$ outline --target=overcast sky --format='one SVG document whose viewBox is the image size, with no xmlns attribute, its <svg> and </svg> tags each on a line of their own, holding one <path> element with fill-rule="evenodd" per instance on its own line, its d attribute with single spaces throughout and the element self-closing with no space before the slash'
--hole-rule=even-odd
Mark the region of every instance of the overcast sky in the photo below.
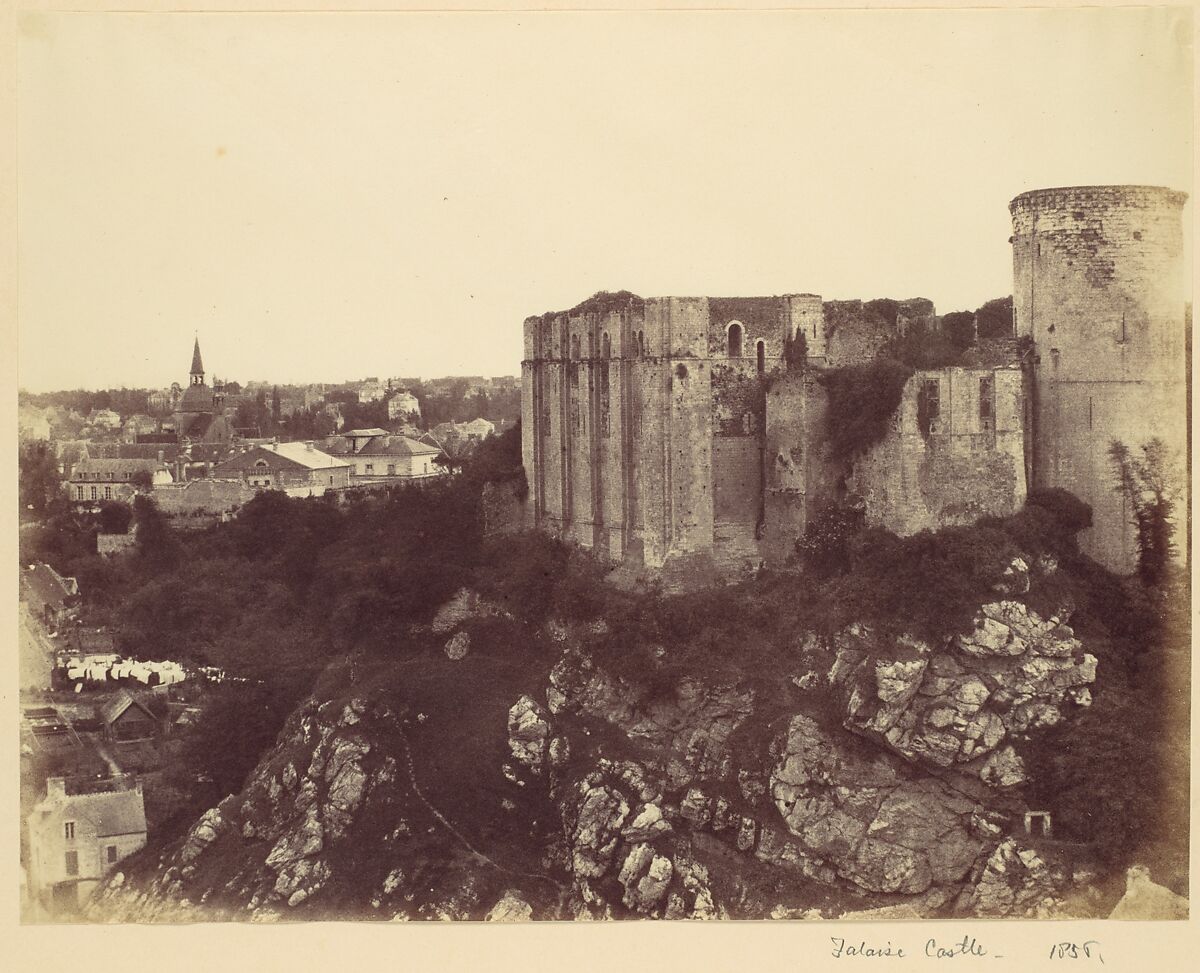
<svg viewBox="0 0 1200 973">
<path fill-rule="evenodd" d="M 210 377 L 295 382 L 396 375 L 516 374 L 525 316 L 571 306 L 601 288 L 657 295 L 819 293 L 828 299 L 927 296 L 945 313 L 1011 292 L 1008 201 L 1027 188 L 1094 183 L 1152 183 L 1191 191 L 1191 68 L 1186 11 L 1036 11 L 916 13 L 292 15 L 40 15 L 22 20 L 19 50 L 19 380 L 28 389 L 162 386 L 185 379 L 197 331 Z"/>
</svg>

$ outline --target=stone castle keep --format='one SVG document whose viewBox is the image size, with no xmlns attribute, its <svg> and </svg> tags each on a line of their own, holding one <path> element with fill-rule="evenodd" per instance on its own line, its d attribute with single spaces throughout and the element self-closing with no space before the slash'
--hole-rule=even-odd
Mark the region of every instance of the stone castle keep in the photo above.
<svg viewBox="0 0 1200 973">
<path fill-rule="evenodd" d="M 915 328 L 936 330 L 938 319 L 930 301 L 826 302 L 811 293 L 758 298 L 640 298 L 628 293 L 598 295 L 571 310 L 525 320 L 522 449 L 536 524 L 616 560 L 633 559 L 651 569 L 713 567 L 724 573 L 785 561 L 813 516 L 848 498 L 860 505 L 867 522 L 904 534 L 1015 512 L 1033 486 L 1063 486 L 1093 506 L 1096 524 L 1080 537 L 1087 551 L 1115 570 L 1131 571 L 1136 553 L 1129 516 L 1113 486 L 1106 450 L 1115 437 L 1135 449 L 1157 434 L 1182 453 L 1187 443 L 1181 193 L 1150 187 L 1095 187 L 1028 192 L 1012 200 L 1015 334 L 963 366 L 914 372 L 882 438 L 849 460 L 831 456 L 829 394 L 823 378 L 832 369 L 871 362 L 888 343 Z"/>
</svg>

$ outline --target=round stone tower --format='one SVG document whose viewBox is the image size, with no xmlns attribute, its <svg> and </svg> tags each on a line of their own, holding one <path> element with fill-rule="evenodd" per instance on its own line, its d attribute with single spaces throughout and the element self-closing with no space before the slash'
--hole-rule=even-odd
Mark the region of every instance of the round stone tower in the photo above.
<svg viewBox="0 0 1200 973">
<path fill-rule="evenodd" d="M 1118 493 L 1107 449 L 1117 439 L 1136 452 L 1153 437 L 1164 439 L 1186 470 L 1187 441 L 1185 349 L 1186 276 L 1183 255 L 1182 211 L 1187 194 L 1158 186 L 1098 186 L 1034 190 L 1012 200 L 1015 328 L 1019 338 L 1031 338 L 1032 379 L 1025 409 L 1033 486 L 1066 488 L 1092 506 L 1094 525 L 1079 537 L 1085 551 L 1115 571 L 1130 572 L 1136 565 L 1137 550 L 1128 502 Z M 1181 508 L 1176 540 L 1184 547 L 1186 510 Z"/>
</svg>

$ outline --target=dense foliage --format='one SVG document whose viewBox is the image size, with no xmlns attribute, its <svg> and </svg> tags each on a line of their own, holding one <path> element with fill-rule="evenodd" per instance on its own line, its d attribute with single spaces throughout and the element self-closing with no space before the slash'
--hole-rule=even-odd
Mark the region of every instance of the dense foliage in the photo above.
<svg viewBox="0 0 1200 973">
<path fill-rule="evenodd" d="M 1109 448 L 1109 455 L 1117 484 L 1116 488 L 1124 497 L 1132 513 L 1132 522 L 1136 529 L 1139 573 L 1146 584 L 1157 585 L 1163 582 L 1176 552 L 1174 540 L 1176 507 L 1182 477 L 1174 471 L 1168 449 L 1163 440 L 1154 437 L 1142 447 L 1139 458 L 1123 442 L 1113 440 Z"/>
<path fill-rule="evenodd" d="M 828 415 L 837 419 L 828 423 L 829 442 L 831 459 L 838 462 L 848 461 L 882 439 L 887 433 L 891 417 L 899 406 L 905 384 L 913 373 L 913 368 L 888 358 L 879 358 L 867 364 L 843 367 L 825 373 L 820 377 L 827 390 L 829 399 Z"/>
</svg>

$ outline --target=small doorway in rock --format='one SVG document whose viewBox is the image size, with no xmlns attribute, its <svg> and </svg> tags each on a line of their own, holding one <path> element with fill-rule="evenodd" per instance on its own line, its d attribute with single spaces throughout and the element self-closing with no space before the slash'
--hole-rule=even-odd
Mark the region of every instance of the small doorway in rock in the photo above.
<svg viewBox="0 0 1200 973">
<path fill-rule="evenodd" d="M 1025 813 L 1024 822 L 1026 834 L 1035 837 L 1050 837 L 1052 832 L 1052 826 L 1051 813 L 1047 811 L 1033 811 Z"/>
</svg>

